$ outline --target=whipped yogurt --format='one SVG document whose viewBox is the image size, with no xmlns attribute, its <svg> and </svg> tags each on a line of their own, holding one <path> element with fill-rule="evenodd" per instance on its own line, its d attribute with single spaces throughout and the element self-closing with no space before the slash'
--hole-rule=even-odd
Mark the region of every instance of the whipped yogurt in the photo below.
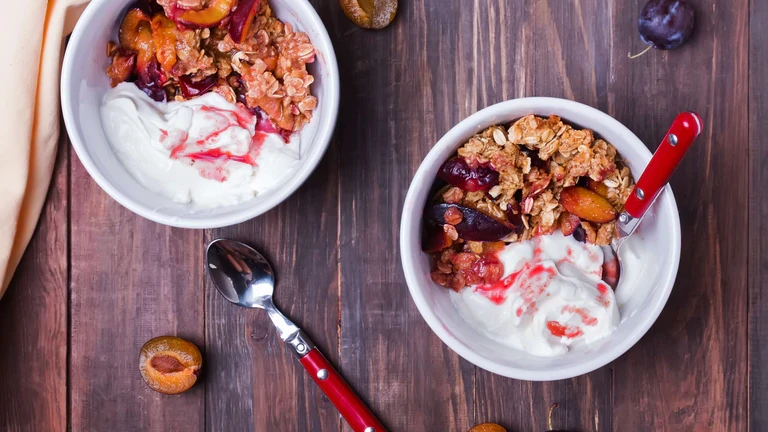
<svg viewBox="0 0 768 432">
<path fill-rule="evenodd" d="M 125 82 L 112 89 L 105 95 L 101 109 L 101 118 L 106 136 L 117 157 L 134 178 L 147 188 L 178 203 L 189 204 L 196 208 L 210 208 L 237 204 L 276 187 L 286 181 L 298 168 L 300 156 L 300 137 L 295 133 L 287 145 L 273 129 L 261 127 L 259 119 L 243 107 L 232 104 L 218 94 L 212 92 L 184 102 L 156 102 L 143 93 L 135 84 Z"/>
<path fill-rule="evenodd" d="M 620 316 L 613 290 L 601 280 L 602 273 L 603 253 L 599 246 L 581 243 L 571 236 L 565 237 L 559 231 L 554 234 L 535 238 L 524 242 L 507 245 L 497 254 L 505 269 L 504 275 L 498 283 L 465 287 L 459 293 L 451 292 L 452 298 L 462 316 L 471 324 L 498 342 L 537 356 L 550 357 L 564 354 L 573 347 L 588 344 L 610 335 L 620 322 Z"/>
</svg>

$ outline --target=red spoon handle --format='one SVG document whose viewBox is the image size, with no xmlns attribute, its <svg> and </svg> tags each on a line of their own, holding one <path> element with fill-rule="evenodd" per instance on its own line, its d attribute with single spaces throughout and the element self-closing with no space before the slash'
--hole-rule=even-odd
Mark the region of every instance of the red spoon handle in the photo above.
<svg viewBox="0 0 768 432">
<path fill-rule="evenodd" d="M 625 211 L 635 219 L 641 218 L 665 185 L 691 145 L 701 132 L 703 128 L 703 122 L 698 114 L 691 112 L 685 112 L 678 115 L 635 186 L 625 205 Z"/>
<path fill-rule="evenodd" d="M 299 359 L 301 363 L 321 389 L 338 410 L 343 417 L 355 432 L 382 432 L 387 431 L 384 427 L 328 361 L 317 348 L 313 348 L 308 354 Z"/>
</svg>

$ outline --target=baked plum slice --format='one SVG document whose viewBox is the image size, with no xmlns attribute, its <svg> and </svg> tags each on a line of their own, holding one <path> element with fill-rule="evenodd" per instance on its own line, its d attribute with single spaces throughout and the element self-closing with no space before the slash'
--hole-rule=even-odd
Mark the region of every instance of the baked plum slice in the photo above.
<svg viewBox="0 0 768 432">
<path fill-rule="evenodd" d="M 162 13 L 163 11 L 162 7 L 154 0 L 136 0 L 131 6 L 132 9 L 135 8 L 139 9 L 147 15 L 149 16 L 153 16 L 158 13 Z"/>
<path fill-rule="evenodd" d="M 170 72 L 177 61 L 176 42 L 177 44 L 176 24 L 161 13 L 157 13 L 152 19 L 151 24 L 152 38 L 156 54 L 156 58 L 161 65 L 164 71 Z"/>
<path fill-rule="evenodd" d="M 167 79 L 155 55 L 155 46 L 152 31 L 152 20 L 141 9 L 135 8 L 128 11 L 119 28 L 118 37 L 122 47 L 136 53 L 136 67 L 138 74 L 137 86 L 156 101 L 166 101 L 166 94 L 163 87 Z"/>
<path fill-rule="evenodd" d="M 461 157 L 454 157 L 445 162 L 441 167 L 438 173 L 438 177 L 448 183 L 469 192 L 484 191 L 489 189 L 499 184 L 499 173 L 492 168 L 489 164 L 480 165 L 475 168 L 470 167 L 468 163 Z"/>
<path fill-rule="evenodd" d="M 119 41 L 122 47 L 137 53 L 137 67 L 140 74 L 147 69 L 149 65 L 155 58 L 155 52 L 152 34 L 151 18 L 140 9 L 135 8 L 128 11 L 122 21 L 118 33 Z"/>
<path fill-rule="evenodd" d="M 445 218 L 446 213 L 451 209 L 455 209 L 460 210 L 463 216 L 460 223 L 454 226 L 460 238 L 470 241 L 478 241 L 482 242 L 499 241 L 503 239 L 513 232 L 515 227 L 506 222 L 498 220 L 477 210 L 455 204 L 447 204 L 443 203 L 430 206 L 425 210 L 424 217 L 425 225 L 441 228 L 448 223 Z M 431 231 L 425 228 L 425 232 Z"/>
<path fill-rule="evenodd" d="M 427 253 L 435 253 L 452 246 L 453 241 L 442 227 L 432 224 L 425 224 L 422 234 L 422 250 Z"/>
<path fill-rule="evenodd" d="M 237 43 L 243 43 L 247 37 L 253 20 L 258 13 L 260 4 L 260 0 L 240 0 L 237 6 L 232 13 L 228 29 L 230 37 Z"/>
<path fill-rule="evenodd" d="M 509 203 L 505 212 L 507 219 L 507 225 L 511 227 L 514 233 L 518 234 L 518 235 L 524 232 L 525 228 L 520 207 L 517 203 Z"/>
<path fill-rule="evenodd" d="M 212 0 L 206 8 L 199 10 L 185 9 L 175 3 L 170 8 L 171 13 L 169 17 L 178 23 L 190 28 L 209 28 L 217 26 L 229 16 L 235 6 L 236 0 Z"/>
<path fill-rule="evenodd" d="M 112 60 L 106 71 L 107 75 L 110 79 L 110 84 L 112 88 L 123 82 L 135 80 L 136 70 L 136 53 L 132 52 L 121 47 L 117 47 L 111 54 Z"/>
<path fill-rule="evenodd" d="M 583 220 L 599 223 L 606 223 L 614 220 L 617 216 L 617 212 L 607 199 L 592 190 L 578 186 L 571 186 L 563 189 L 560 194 L 559 202 L 568 212 L 575 215 Z"/>
<path fill-rule="evenodd" d="M 191 76 L 186 75 L 179 78 L 179 82 L 182 95 L 184 98 L 188 99 L 208 93 L 218 82 L 218 75 L 212 75 L 198 81 L 193 81 Z"/>
</svg>

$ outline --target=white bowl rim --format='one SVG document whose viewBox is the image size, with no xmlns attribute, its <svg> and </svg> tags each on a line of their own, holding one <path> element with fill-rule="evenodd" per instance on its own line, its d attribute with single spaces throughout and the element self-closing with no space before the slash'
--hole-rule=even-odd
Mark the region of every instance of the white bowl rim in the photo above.
<svg viewBox="0 0 768 432">
<path fill-rule="evenodd" d="M 463 358 L 481 368 L 502 376 L 529 381 L 552 381 L 571 378 L 591 372 L 615 360 L 626 352 L 640 340 L 655 322 L 663 309 L 671 293 L 676 277 L 679 265 L 681 245 L 681 234 L 680 221 L 676 203 L 670 185 L 666 186 L 654 205 L 662 205 L 661 200 L 670 202 L 674 209 L 669 242 L 672 253 L 672 261 L 668 271 L 661 279 L 668 282 L 660 292 L 646 307 L 654 309 L 646 320 L 635 326 L 629 337 L 620 341 L 611 349 L 607 349 L 589 361 L 559 368 L 554 371 L 538 371 L 506 365 L 487 358 L 476 353 L 447 330 L 437 315 L 430 307 L 424 294 L 417 288 L 417 278 L 414 264 L 416 257 L 405 240 L 414 222 L 420 224 L 420 218 L 408 219 L 413 214 L 421 214 L 421 210 L 413 207 L 425 204 L 415 202 L 414 196 L 417 192 L 417 185 L 431 184 L 434 179 L 426 179 L 430 173 L 428 168 L 440 163 L 438 159 L 439 149 L 450 146 L 458 147 L 464 137 L 460 135 L 460 129 L 469 124 L 473 125 L 482 124 L 485 119 L 499 113 L 531 105 L 568 106 L 590 111 L 601 119 L 606 128 L 617 130 L 627 134 L 634 141 L 631 145 L 636 146 L 650 157 L 651 153 L 634 133 L 613 117 L 593 107 L 577 102 L 565 99 L 546 97 L 528 97 L 508 100 L 487 107 L 469 116 L 448 131 L 428 153 L 417 170 L 407 192 L 401 220 L 400 239 L 401 261 L 407 285 L 412 298 L 422 316 L 432 330 L 442 341 Z M 424 253 L 419 249 L 414 252 L 418 254 Z"/>
<path fill-rule="evenodd" d="M 123 206 L 135 213 L 149 220 L 172 227 L 195 229 L 211 229 L 234 225 L 254 218 L 274 208 L 294 193 L 309 177 L 316 169 L 328 149 L 337 122 L 340 100 L 340 90 L 339 73 L 336 55 L 327 30 L 319 16 L 308 0 L 291 0 L 291 5 L 301 11 L 301 22 L 304 27 L 311 26 L 317 30 L 320 40 L 312 42 L 320 49 L 329 70 L 327 81 L 324 85 L 325 96 L 323 103 L 330 103 L 330 116 L 319 123 L 313 140 L 314 146 L 293 176 L 279 188 L 269 192 L 267 197 L 256 205 L 233 213 L 192 218 L 173 216 L 156 212 L 153 208 L 134 201 L 126 196 L 108 180 L 98 169 L 85 145 L 73 114 L 68 107 L 72 104 L 73 96 L 68 85 L 75 66 L 71 48 L 65 51 L 60 82 L 62 112 L 70 141 L 80 161 L 94 181 L 110 196 Z M 102 5 L 114 0 L 93 0 L 88 5 L 75 26 L 68 43 L 68 47 L 75 47 L 82 43 L 88 43 L 87 25 L 93 18 Z"/>
</svg>

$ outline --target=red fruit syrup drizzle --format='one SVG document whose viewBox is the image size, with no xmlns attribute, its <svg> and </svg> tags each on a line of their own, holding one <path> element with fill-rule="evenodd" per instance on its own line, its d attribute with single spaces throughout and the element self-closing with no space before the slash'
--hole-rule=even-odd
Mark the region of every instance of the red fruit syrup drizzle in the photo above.
<svg viewBox="0 0 768 432">
<path fill-rule="evenodd" d="M 521 316 L 526 311 L 530 309 L 535 311 L 535 300 L 542 295 L 556 274 L 555 269 L 539 263 L 534 264 L 526 263 L 521 269 L 507 276 L 496 283 L 476 286 L 474 291 L 489 299 L 493 303 L 499 305 L 503 303 L 506 299 L 508 290 L 517 282 L 521 275 L 525 276 L 523 278 L 516 289 L 520 292 L 523 300 L 523 305 L 516 312 L 517 316 Z"/>
<path fill-rule="evenodd" d="M 574 313 L 580 316 L 583 324 L 590 326 L 595 326 L 598 322 L 597 318 L 593 317 L 584 309 L 569 305 L 564 307 L 562 311 L 563 314 L 568 313 Z"/>
<path fill-rule="evenodd" d="M 246 109 L 238 105 L 236 110 L 225 110 L 208 106 L 201 106 L 199 110 L 209 114 L 215 125 L 213 130 L 203 137 L 194 142 L 190 142 L 186 132 L 173 134 L 173 141 L 165 146 L 171 149 L 170 159 L 182 160 L 186 161 L 197 168 L 203 177 L 221 182 L 225 182 L 230 172 L 225 168 L 225 164 L 230 161 L 243 163 L 252 166 L 257 166 L 256 161 L 267 134 L 274 133 L 280 135 L 286 142 L 286 137 L 269 122 L 262 117 L 253 115 Z M 255 131 L 248 152 L 243 155 L 234 155 L 219 148 L 205 148 L 216 143 L 221 135 L 232 127 L 247 129 L 254 127 Z M 172 138 L 168 131 L 161 129 L 161 142 L 165 143 Z"/>
<path fill-rule="evenodd" d="M 572 326 L 565 326 L 556 321 L 548 321 L 546 325 L 549 330 L 553 336 L 558 337 L 575 338 L 582 335 L 584 333 L 580 328 Z"/>
<path fill-rule="evenodd" d="M 603 282 L 599 282 L 596 287 L 600 294 L 598 298 L 597 297 L 597 302 L 602 306 L 608 308 L 611 302 L 610 297 L 608 293 L 611 288 L 607 284 Z"/>
</svg>

